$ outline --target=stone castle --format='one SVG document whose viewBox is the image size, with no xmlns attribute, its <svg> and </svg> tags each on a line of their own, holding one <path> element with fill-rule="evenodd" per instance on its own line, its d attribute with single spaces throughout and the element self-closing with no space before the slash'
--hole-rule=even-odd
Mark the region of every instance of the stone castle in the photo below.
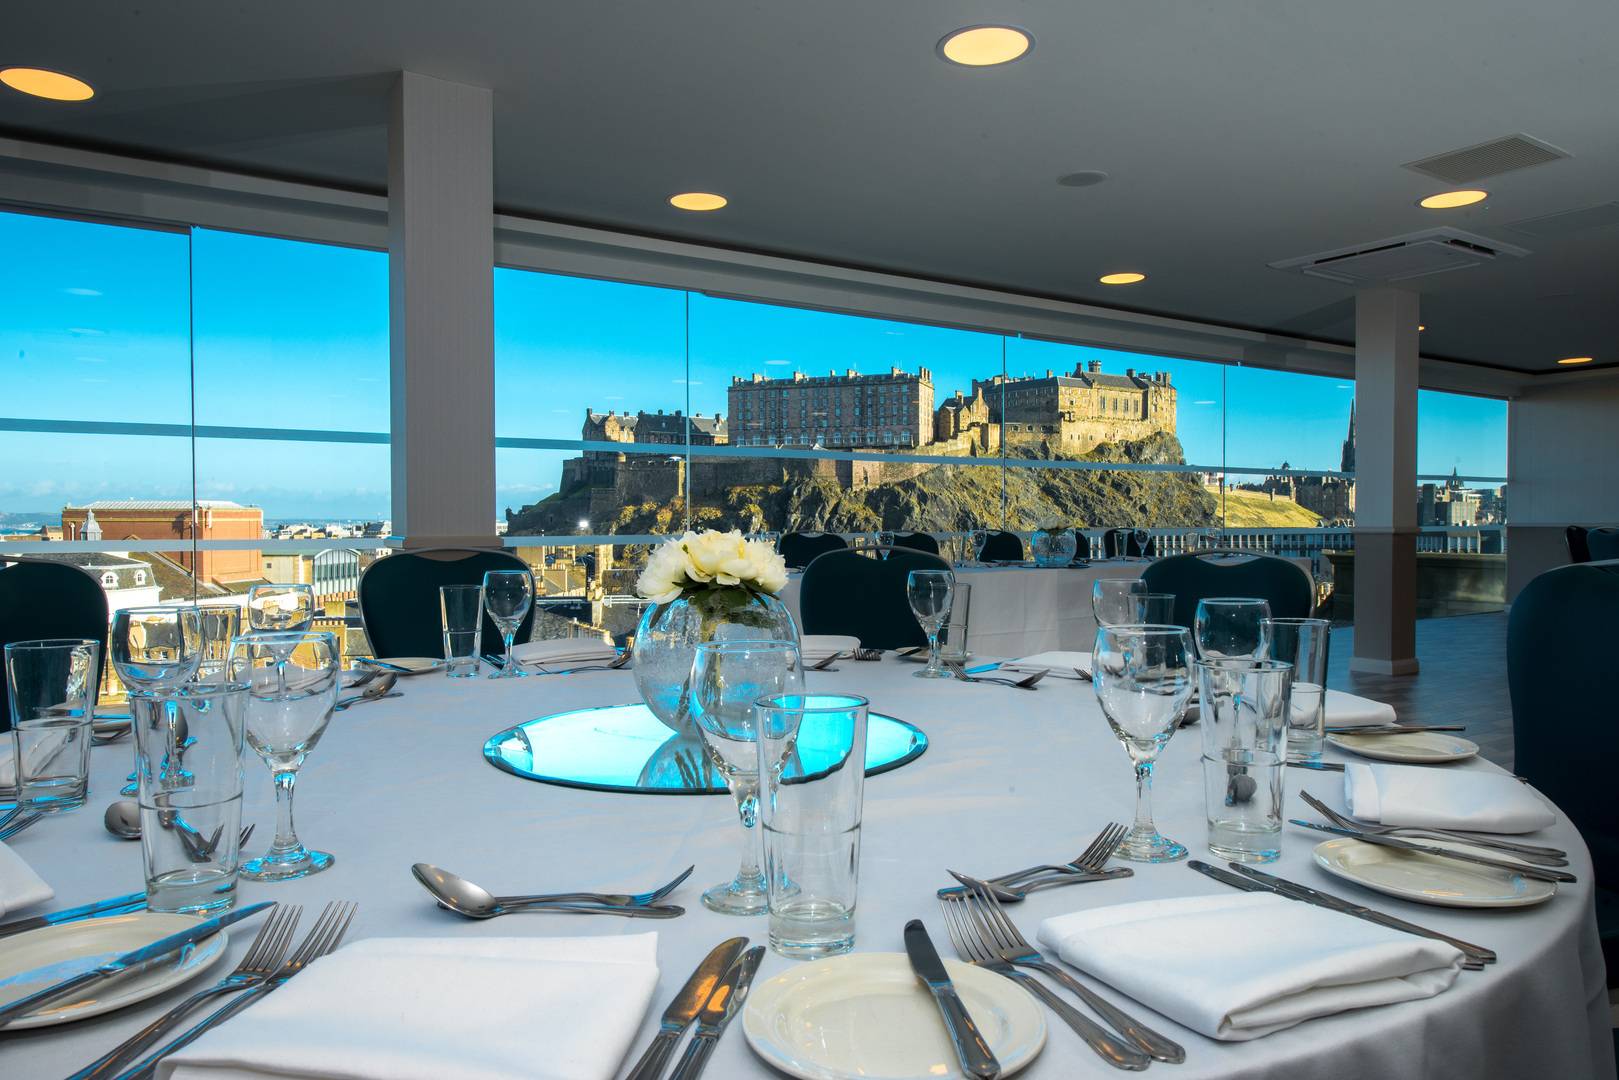
<svg viewBox="0 0 1619 1080">
<path fill-rule="evenodd" d="M 1237 485 L 1241 489 L 1263 492 L 1274 498 L 1286 498 L 1319 515 L 1324 525 L 1352 525 L 1355 517 L 1355 481 L 1349 477 L 1293 476 L 1279 474 L 1267 477 L 1261 483 Z M 1356 435 L 1354 406 L 1352 402 L 1347 435 L 1342 444 L 1340 471 L 1352 474 L 1356 467 Z M 1284 472 L 1292 467 L 1285 460 L 1280 467 Z"/>
<path fill-rule="evenodd" d="M 586 442 L 681 446 L 688 440 L 695 447 L 724 445 L 842 450 L 871 449 L 939 455 L 975 456 L 999 453 L 1004 445 L 1028 447 L 1063 456 L 1078 456 L 1104 443 L 1131 441 L 1176 430 L 1176 394 L 1168 373 L 1127 371 L 1122 375 L 1105 374 L 1095 360 L 1062 375 L 973 379 L 970 397 L 959 390 L 935 407 L 932 374 L 928 368 L 863 375 L 852 369 L 817 377 L 795 372 L 789 377 L 736 376 L 728 388 L 729 416 L 586 411 L 581 437 Z M 695 456 L 689 466 L 684 456 L 593 449 L 563 463 L 562 493 L 589 488 L 591 518 L 616 513 L 622 506 L 708 495 L 728 487 L 777 484 L 796 478 L 821 478 L 852 488 L 873 487 L 914 477 L 934 466 L 915 462 L 868 462 Z"/>
</svg>

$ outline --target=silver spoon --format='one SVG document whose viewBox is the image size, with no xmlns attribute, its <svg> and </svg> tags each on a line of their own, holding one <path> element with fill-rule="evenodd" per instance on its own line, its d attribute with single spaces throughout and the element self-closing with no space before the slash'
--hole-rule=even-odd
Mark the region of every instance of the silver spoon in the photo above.
<svg viewBox="0 0 1619 1080">
<path fill-rule="evenodd" d="M 339 712 L 353 705 L 381 699 L 397 695 L 389 693 L 399 678 L 399 673 L 390 671 L 365 685 L 362 693 L 339 700 L 333 708 Z"/>
<path fill-rule="evenodd" d="M 636 900 L 640 897 L 624 896 L 599 897 L 599 894 L 557 894 L 553 897 L 497 897 L 474 883 L 429 864 L 419 863 L 412 866 L 412 873 L 443 907 L 470 918 L 486 919 L 525 909 L 578 913 L 613 914 L 629 917 L 670 918 L 684 914 L 684 909 L 673 905 L 659 905 L 601 903 L 599 899 Z M 598 895 L 598 902 L 558 903 L 557 898 L 580 898 Z"/>
<path fill-rule="evenodd" d="M 140 807 L 134 800 L 122 799 L 109 804 L 104 814 L 104 825 L 109 833 L 123 840 L 138 840 L 141 835 Z M 240 830 L 239 847 L 245 845 L 255 828 L 255 824 L 250 824 Z M 199 854 L 211 856 L 213 848 L 217 846 L 217 839 L 210 845 L 205 840 L 197 850 Z"/>
</svg>

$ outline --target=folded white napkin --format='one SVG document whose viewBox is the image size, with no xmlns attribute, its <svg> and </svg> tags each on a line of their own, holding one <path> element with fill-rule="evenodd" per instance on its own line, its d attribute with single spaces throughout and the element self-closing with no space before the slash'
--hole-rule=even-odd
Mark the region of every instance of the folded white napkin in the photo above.
<svg viewBox="0 0 1619 1080">
<path fill-rule="evenodd" d="M 613 645 L 598 639 L 582 638 L 571 638 L 536 641 L 514 646 L 513 655 L 519 661 L 526 664 L 547 665 L 558 665 L 609 662 L 617 658 L 618 654 Z"/>
<path fill-rule="evenodd" d="M 1186 1026 L 1219 1040 L 1246 1041 L 1315 1018 L 1357 1008 L 1429 997 L 1448 988 L 1455 979 L 1464 954 L 1449 944 L 1403 933 L 1265 892 L 1146 901 L 1098 908 L 1048 919 L 1040 925 L 1038 939 L 1085 972 Z"/>
<path fill-rule="evenodd" d="M 1396 723 L 1396 712 L 1392 706 L 1359 696 L 1328 688 L 1324 695 L 1325 724 L 1330 727 L 1386 726 Z"/>
<path fill-rule="evenodd" d="M 1074 651 L 1050 651 L 1005 661 L 1000 665 L 1001 670 L 1031 673 L 1044 670 L 1070 675 L 1076 668 L 1090 671 L 1093 656 L 1089 653 Z"/>
<path fill-rule="evenodd" d="M 157 1076 L 188 1080 L 261 1080 L 290 1077 L 330 1080 L 530 1080 L 610 1080 L 634 1038 L 657 985 L 656 933 L 620 937 L 536 938 L 372 939 L 358 942 L 316 962 L 282 988 L 163 1062 Z"/>
<path fill-rule="evenodd" d="M 800 650 L 801 660 L 805 666 L 821 662 L 833 656 L 851 656 L 861 645 L 860 639 L 854 636 L 838 635 L 803 635 L 800 640 Z"/>
<path fill-rule="evenodd" d="M 0 841 L 0 916 L 49 900 L 54 896 L 54 890 L 17 854 Z"/>
<path fill-rule="evenodd" d="M 1550 808 L 1526 785 L 1505 774 L 1393 765 L 1350 763 L 1345 766 L 1345 800 L 1351 815 L 1360 820 L 1392 826 L 1425 827 L 1512 834 L 1530 832 L 1551 826 L 1557 818 Z"/>
</svg>

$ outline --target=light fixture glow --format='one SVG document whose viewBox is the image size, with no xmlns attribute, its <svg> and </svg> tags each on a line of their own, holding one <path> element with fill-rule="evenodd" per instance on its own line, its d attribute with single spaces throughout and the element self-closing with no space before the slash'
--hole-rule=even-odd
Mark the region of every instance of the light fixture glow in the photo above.
<svg viewBox="0 0 1619 1080">
<path fill-rule="evenodd" d="M 728 205 L 728 199 L 719 194 L 707 192 L 686 192 L 676 194 L 670 197 L 669 202 L 674 207 L 689 211 L 715 211 Z"/>
<path fill-rule="evenodd" d="M 1426 327 L 1425 325 L 1419 324 L 1418 329 L 1419 332 L 1425 331 Z"/>
<path fill-rule="evenodd" d="M 0 81 L 15 90 L 33 96 L 56 101 L 81 101 L 90 99 L 94 94 L 93 88 L 87 83 L 70 75 L 43 69 L 20 67 L 11 67 L 0 71 Z"/>
<path fill-rule="evenodd" d="M 1144 281 L 1147 275 L 1136 272 L 1120 272 L 1118 273 L 1110 273 L 1102 276 L 1098 279 L 1100 283 L 1107 285 L 1128 285 Z"/>
<path fill-rule="evenodd" d="M 1475 189 L 1467 189 L 1437 193 L 1422 199 L 1419 204 L 1422 208 L 1435 209 L 1448 209 L 1471 205 L 1485 200 L 1488 196 L 1488 192 Z"/>
<path fill-rule="evenodd" d="M 1587 356 L 1581 357 L 1571 357 L 1560 359 L 1556 362 L 1560 365 L 1568 366 L 1584 364 L 1592 362 L 1593 357 Z"/>
<path fill-rule="evenodd" d="M 1008 63 L 1025 55 L 1032 47 L 1032 38 L 1026 31 L 1010 26 L 973 26 L 963 28 L 946 35 L 937 46 L 940 55 L 951 62 L 965 66 L 993 66 Z"/>
</svg>

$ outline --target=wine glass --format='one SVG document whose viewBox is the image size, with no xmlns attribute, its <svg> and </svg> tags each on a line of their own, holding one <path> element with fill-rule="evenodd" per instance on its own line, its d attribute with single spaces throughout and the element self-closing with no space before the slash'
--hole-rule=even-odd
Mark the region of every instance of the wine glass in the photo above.
<svg viewBox="0 0 1619 1080">
<path fill-rule="evenodd" d="M 698 644 L 691 674 L 690 714 L 696 723 L 710 757 L 734 797 L 743 831 L 741 866 L 733 880 L 708 888 L 701 897 L 705 906 L 717 912 L 740 915 L 761 914 L 768 909 L 768 896 L 760 867 L 761 846 L 757 828 L 759 777 L 758 726 L 755 704 L 759 699 L 802 693 L 803 675 L 797 642 L 729 639 Z"/>
<path fill-rule="evenodd" d="M 1134 824 L 1116 854 L 1122 859 L 1145 862 L 1167 862 L 1186 857 L 1187 848 L 1161 835 L 1153 822 L 1151 802 L 1152 770 L 1156 759 L 1178 725 L 1193 689 L 1190 634 L 1185 628 L 1161 625 L 1124 625 L 1098 628 L 1093 654 L 1092 686 L 1111 729 L 1124 747 L 1134 765 L 1137 793 Z"/>
<path fill-rule="evenodd" d="M 1140 598 L 1148 593 L 1147 584 L 1138 578 L 1102 578 L 1095 581 L 1092 588 L 1092 604 L 1095 620 L 1099 627 L 1146 623 L 1146 619 L 1141 618 L 1141 605 Z"/>
<path fill-rule="evenodd" d="M 185 683 L 195 675 L 203 658 L 201 627 L 198 609 L 190 606 L 125 608 L 114 613 L 110 636 L 110 655 L 120 679 L 128 689 L 139 691 L 171 688 Z"/>
<path fill-rule="evenodd" d="M 247 608 L 249 630 L 256 632 L 262 631 L 283 632 L 306 631 L 311 628 L 315 612 L 314 594 L 309 584 L 267 584 L 254 586 L 249 590 Z"/>
<path fill-rule="evenodd" d="M 504 663 L 490 674 L 490 678 L 526 677 L 529 673 L 520 669 L 513 656 L 514 637 L 532 605 L 534 590 L 531 572 L 524 570 L 486 571 L 483 580 L 485 610 L 501 632 L 504 646 Z"/>
<path fill-rule="evenodd" d="M 1266 600 L 1252 598 L 1205 598 L 1198 603 L 1194 623 L 1195 639 L 1199 658 L 1207 660 L 1226 659 L 1251 659 L 1265 655 L 1268 644 L 1270 609 Z"/>
<path fill-rule="evenodd" d="M 340 649 L 335 635 L 328 632 L 290 631 L 263 631 L 246 634 L 232 643 L 228 668 L 232 681 L 246 684 L 245 741 L 265 762 L 273 775 L 277 808 L 276 835 L 267 853 L 241 865 L 241 876 L 272 882 L 321 872 L 334 862 L 332 854 L 307 849 L 296 835 L 293 818 L 293 793 L 297 772 L 326 729 L 336 701 L 340 675 Z"/>
<path fill-rule="evenodd" d="M 940 630 L 949 615 L 954 583 L 954 576 L 948 570 L 914 570 L 909 572 L 907 580 L 907 598 L 914 615 L 928 637 L 929 659 L 926 668 L 912 674 L 919 678 L 948 678 L 952 675 L 941 664 L 939 638 Z"/>
<path fill-rule="evenodd" d="M 970 538 L 975 562 L 978 566 L 983 566 L 983 553 L 989 540 L 989 530 L 982 528 L 971 529 Z"/>
</svg>

